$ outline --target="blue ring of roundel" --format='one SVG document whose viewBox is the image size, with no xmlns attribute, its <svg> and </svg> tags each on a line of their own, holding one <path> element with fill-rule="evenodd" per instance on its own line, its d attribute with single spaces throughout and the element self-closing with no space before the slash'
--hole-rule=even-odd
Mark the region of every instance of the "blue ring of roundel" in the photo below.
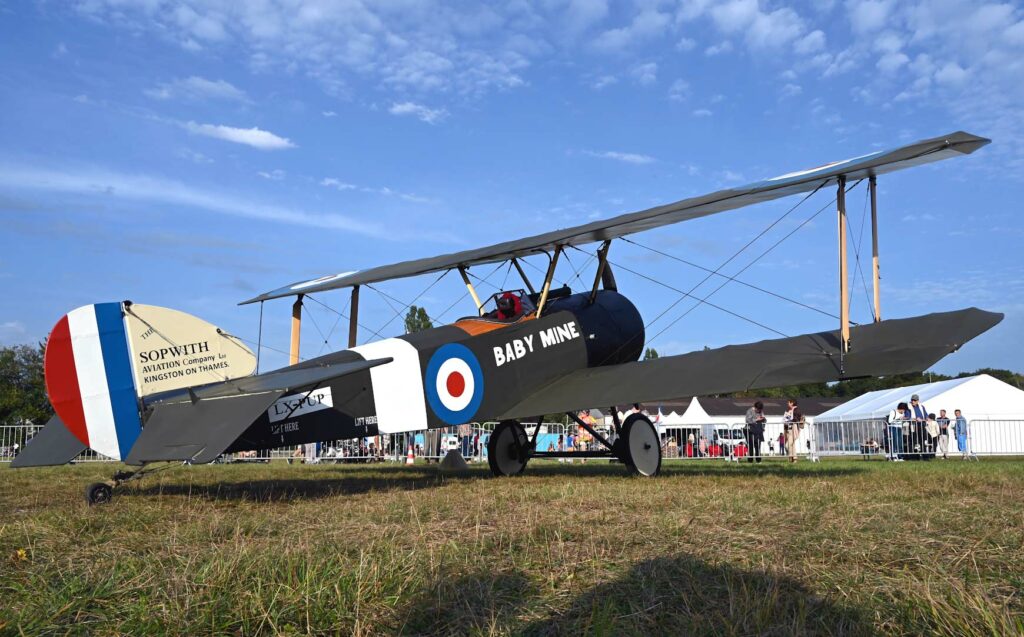
<svg viewBox="0 0 1024 637">
<path fill-rule="evenodd" d="M 470 422 L 475 415 L 482 401 L 484 393 L 484 382 L 482 369 L 476 357 L 468 347 L 457 343 L 450 343 L 444 345 L 434 352 L 429 361 L 427 366 L 424 385 L 427 398 L 432 410 L 441 420 L 450 425 L 457 425 Z M 465 408 L 456 412 L 446 408 L 437 392 L 437 375 L 442 365 L 451 358 L 457 358 L 463 360 L 469 367 L 472 373 L 474 381 L 474 393 L 472 398 Z"/>
</svg>

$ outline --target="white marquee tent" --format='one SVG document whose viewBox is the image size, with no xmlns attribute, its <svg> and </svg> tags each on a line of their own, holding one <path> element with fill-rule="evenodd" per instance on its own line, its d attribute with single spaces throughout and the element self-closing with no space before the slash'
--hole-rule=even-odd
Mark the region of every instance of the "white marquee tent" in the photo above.
<svg viewBox="0 0 1024 637">
<path fill-rule="evenodd" d="M 954 410 L 959 409 L 968 421 L 969 446 L 972 453 L 991 454 L 1024 454 L 1024 391 L 986 374 L 976 376 L 870 392 L 819 415 L 815 420 L 834 436 L 839 435 L 842 429 L 852 427 L 851 432 L 860 430 L 852 423 L 882 422 L 900 401 L 909 404 L 912 395 L 917 394 L 929 413 L 939 414 L 943 408 L 951 420 L 954 416 Z"/>
<path fill-rule="evenodd" d="M 945 409 L 951 418 L 955 409 L 960 409 L 968 420 L 1024 420 L 1024 391 L 986 374 L 975 376 L 871 392 L 849 401 L 819 415 L 816 420 L 820 422 L 844 422 L 885 418 L 900 402 L 910 402 L 911 395 L 918 394 L 921 402 L 929 411 L 938 415 L 940 409 Z"/>
</svg>

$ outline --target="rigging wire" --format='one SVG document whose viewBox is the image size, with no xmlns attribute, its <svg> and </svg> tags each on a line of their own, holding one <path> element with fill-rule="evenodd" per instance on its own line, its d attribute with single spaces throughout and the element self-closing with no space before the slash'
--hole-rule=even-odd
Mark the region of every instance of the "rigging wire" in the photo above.
<svg viewBox="0 0 1024 637">
<path fill-rule="evenodd" d="M 746 282 L 725 274 L 715 271 L 711 269 L 662 251 L 647 245 L 622 237 L 621 240 L 626 242 L 648 250 L 654 253 L 706 272 L 712 273 L 744 286 L 794 304 L 799 306 L 819 313 L 838 320 L 839 316 L 824 310 L 761 287 Z"/>
<path fill-rule="evenodd" d="M 771 252 L 783 242 L 805 226 L 836 202 L 834 197 L 831 201 L 819 209 L 795 228 L 780 239 L 741 269 L 735 276 L 738 276 L 751 267 L 762 258 Z M 688 309 L 662 329 L 650 340 L 654 340 L 703 303 L 709 298 L 726 286 L 730 281 L 726 281 L 702 299 Z M 864 180 L 859 180 L 852 186 L 848 188 L 845 192 L 850 192 Z"/>
<path fill-rule="evenodd" d="M 379 328 L 381 332 L 385 329 L 397 318 L 414 304 L 423 296 L 443 279 L 451 270 L 445 270 L 429 285 L 414 297 L 412 301 L 408 303 L 404 303 L 400 300 L 378 289 L 371 285 L 367 284 L 368 287 L 387 299 L 389 298 L 397 303 L 403 303 L 402 307 L 383 325 Z M 428 315 L 427 317 L 432 326 L 436 323 Z"/>
<path fill-rule="evenodd" d="M 456 306 L 469 296 L 469 291 L 463 293 L 460 297 L 453 302 L 443 311 L 438 315 L 437 320 L 439 320 Z M 479 281 L 494 286 L 489 281 L 490 277 L 491 277 L 500 270 L 503 264 L 499 263 L 493 270 L 484 277 L 482 279 L 470 273 L 468 269 L 466 271 L 468 276 L 471 276 Z"/>
<path fill-rule="evenodd" d="M 318 351 L 317 356 L 320 356 L 328 345 L 328 342 L 331 337 L 340 323 L 343 313 L 348 311 L 350 309 L 351 301 L 351 296 L 346 303 L 345 307 L 342 311 L 337 313 L 334 323 L 331 328 Z"/>
<path fill-rule="evenodd" d="M 866 225 L 867 207 L 870 191 L 869 189 L 865 189 L 865 197 L 862 212 L 861 226 L 858 240 L 854 242 L 855 262 L 856 267 L 853 274 L 853 281 L 849 293 L 849 302 L 852 308 L 856 285 L 858 272 L 860 273 L 860 277 L 868 308 L 873 318 L 874 315 L 872 301 L 867 289 L 866 277 L 862 268 L 862 262 L 860 256 L 864 240 L 864 230 Z M 848 217 L 847 222 L 848 229 L 851 235 L 854 233 Z"/>
<path fill-rule="evenodd" d="M 805 202 L 826 184 L 829 180 L 825 180 L 813 190 L 802 198 L 793 206 L 788 209 L 782 216 L 775 220 L 737 251 L 717 267 L 713 272 L 708 274 L 688 291 L 687 295 L 691 294 L 704 284 L 747 249 Z M 645 329 L 649 327 L 659 320 L 686 298 L 686 296 L 681 296 L 653 319 L 645 325 Z M 659 335 L 665 331 L 663 330 L 657 334 Z"/>
<path fill-rule="evenodd" d="M 684 297 L 697 298 L 697 297 L 668 284 L 648 276 L 648 275 L 626 266 L 621 263 L 616 263 L 608 259 L 608 263 L 616 269 L 621 269 L 636 275 L 641 278 L 658 285 L 683 295 Z M 709 306 L 719 309 L 742 320 L 784 337 L 788 335 L 758 322 L 749 317 L 722 306 L 714 303 L 708 302 Z M 577 250 L 586 254 L 592 254 L 584 250 L 571 245 L 572 250 Z"/>
</svg>

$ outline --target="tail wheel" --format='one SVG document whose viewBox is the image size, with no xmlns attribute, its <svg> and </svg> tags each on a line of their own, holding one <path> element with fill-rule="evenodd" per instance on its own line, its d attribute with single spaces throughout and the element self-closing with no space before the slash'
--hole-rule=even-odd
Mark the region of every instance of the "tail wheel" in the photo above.
<svg viewBox="0 0 1024 637">
<path fill-rule="evenodd" d="M 524 470 L 530 455 L 529 442 L 525 429 L 517 421 L 502 421 L 496 426 L 489 439 L 487 448 L 488 452 L 488 462 L 492 473 L 496 476 L 509 476 L 521 474 Z"/>
<path fill-rule="evenodd" d="M 112 487 L 106 483 L 92 483 L 86 487 L 84 495 L 87 502 L 90 506 L 95 505 L 107 504 L 112 499 L 113 493 Z"/>
<path fill-rule="evenodd" d="M 626 465 L 630 473 L 649 477 L 659 474 L 661 463 L 661 452 L 659 436 L 656 428 L 647 417 L 638 413 L 629 416 L 622 425 L 622 433 L 620 439 L 620 457 Z"/>
</svg>

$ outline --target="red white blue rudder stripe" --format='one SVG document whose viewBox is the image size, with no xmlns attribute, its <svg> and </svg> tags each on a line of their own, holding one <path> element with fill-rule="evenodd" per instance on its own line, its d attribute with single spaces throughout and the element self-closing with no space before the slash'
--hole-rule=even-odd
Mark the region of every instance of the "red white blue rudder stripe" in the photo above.
<svg viewBox="0 0 1024 637">
<path fill-rule="evenodd" d="M 47 343 L 44 360 L 44 370 L 47 392 L 54 409 L 71 433 L 84 444 L 101 454 L 120 460 L 125 458 L 141 432 L 141 423 L 133 374 L 121 303 L 104 303 L 77 308 L 61 319 L 54 328 Z"/>
<path fill-rule="evenodd" d="M 435 414 L 444 422 L 453 425 L 463 424 L 472 421 L 483 399 L 484 393 L 484 379 L 480 364 L 470 349 L 458 343 L 449 343 L 439 348 L 432 356 L 428 363 L 425 375 L 424 384 L 428 401 Z"/>
</svg>

